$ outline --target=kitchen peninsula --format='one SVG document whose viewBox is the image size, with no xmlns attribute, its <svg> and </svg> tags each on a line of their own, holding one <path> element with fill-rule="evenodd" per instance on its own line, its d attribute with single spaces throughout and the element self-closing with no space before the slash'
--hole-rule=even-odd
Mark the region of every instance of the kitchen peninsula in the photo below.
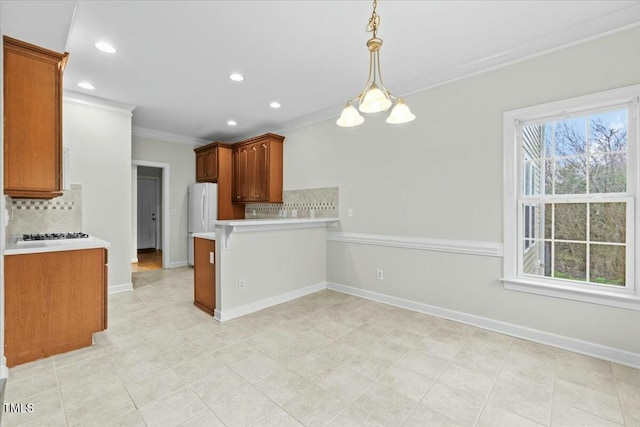
<svg viewBox="0 0 640 427">
<path fill-rule="evenodd" d="M 196 239 L 215 241 L 215 250 L 200 254 L 196 253 L 195 280 L 196 305 L 200 307 L 197 301 L 198 295 L 202 295 L 202 286 L 211 293 L 215 287 L 215 317 L 220 321 L 229 320 L 324 289 L 326 285 L 326 227 L 337 225 L 338 218 L 291 218 L 284 219 L 227 220 L 215 222 L 215 233 L 194 233 Z M 209 268 L 216 279 L 206 283 L 198 282 L 198 277 L 203 268 Z"/>
</svg>

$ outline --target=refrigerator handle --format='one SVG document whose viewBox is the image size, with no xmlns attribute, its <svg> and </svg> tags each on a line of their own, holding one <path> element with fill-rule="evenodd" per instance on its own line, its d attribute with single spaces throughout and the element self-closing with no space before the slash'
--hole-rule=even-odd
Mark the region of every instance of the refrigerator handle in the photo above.
<svg viewBox="0 0 640 427">
<path fill-rule="evenodd" d="M 206 226 L 205 210 L 206 206 L 205 205 L 205 195 L 206 197 L 205 187 L 202 188 L 201 207 L 201 219 L 202 229 L 206 231 L 205 224 Z"/>
</svg>

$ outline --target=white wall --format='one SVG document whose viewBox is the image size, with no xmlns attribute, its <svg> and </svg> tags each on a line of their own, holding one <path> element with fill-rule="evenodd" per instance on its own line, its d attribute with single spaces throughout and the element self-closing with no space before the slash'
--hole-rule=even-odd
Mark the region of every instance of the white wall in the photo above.
<svg viewBox="0 0 640 427">
<path fill-rule="evenodd" d="M 132 140 L 131 159 L 149 161 L 169 164 L 171 172 L 169 179 L 170 203 L 170 234 L 168 242 L 170 246 L 170 266 L 187 265 L 187 228 L 188 222 L 187 211 L 188 201 L 187 197 L 188 185 L 195 182 L 195 154 L 192 146 L 143 137 L 134 135 Z"/>
<path fill-rule="evenodd" d="M 63 108 L 63 146 L 70 148 L 70 164 L 67 172 L 70 182 L 82 184 L 83 192 L 83 231 L 110 242 L 109 259 L 109 291 L 131 289 L 131 261 L 130 257 L 131 223 L 131 107 L 117 105 L 112 102 L 65 93 Z"/>
<path fill-rule="evenodd" d="M 365 115 L 365 124 L 354 128 L 338 128 L 335 123 L 340 111 L 330 120 L 285 132 L 285 188 L 339 187 L 340 227 L 343 232 L 502 243 L 502 204 L 502 116 L 504 111 L 574 96 L 640 83 L 640 28 L 635 28 L 419 92 L 405 99 L 418 118 L 412 123 L 395 126 L 384 124 L 385 115 Z M 502 258 L 336 242 L 328 243 L 328 281 L 437 307 L 536 330 L 593 344 L 590 348 L 605 346 L 640 362 L 640 312 L 504 290 L 499 280 L 502 274 Z M 384 268 L 385 281 L 375 281 L 376 268 Z M 353 217 L 347 217 L 346 210 L 353 208 Z"/>
<path fill-rule="evenodd" d="M 216 262 L 219 266 L 216 270 L 216 315 L 225 320 L 249 313 L 297 297 L 323 289 L 326 283 L 326 229 L 323 224 L 318 228 L 304 228 L 243 232 L 242 227 L 238 227 L 239 231 L 231 232 L 228 249 L 223 249 L 221 242 L 221 227 L 216 227 Z M 238 284 L 239 280 L 244 280 L 246 289 L 240 290 Z"/>
</svg>

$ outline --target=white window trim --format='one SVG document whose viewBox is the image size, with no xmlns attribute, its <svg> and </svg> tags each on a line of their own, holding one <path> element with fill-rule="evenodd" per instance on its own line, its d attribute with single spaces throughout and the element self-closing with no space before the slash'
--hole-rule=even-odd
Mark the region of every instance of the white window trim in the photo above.
<svg viewBox="0 0 640 427">
<path fill-rule="evenodd" d="M 633 241 L 627 242 L 633 252 L 633 289 L 629 292 L 612 291 L 606 288 L 578 287 L 558 281 L 553 284 L 530 276 L 519 275 L 518 250 L 520 232 L 517 227 L 518 207 L 519 163 L 517 141 L 517 127 L 520 122 L 538 120 L 583 110 L 588 110 L 628 103 L 637 103 L 640 98 L 640 84 L 626 87 L 505 112 L 503 116 L 503 172 L 504 186 L 503 190 L 504 224 L 504 257 L 502 281 L 505 289 L 610 306 L 640 311 L 640 286 L 638 282 L 640 274 L 640 224 L 639 213 L 640 173 L 636 173 L 636 169 L 640 167 L 639 148 L 634 143 L 628 146 L 628 161 L 633 169 L 630 178 L 636 181 L 627 182 L 635 198 L 635 218 L 631 226 L 636 230 Z M 640 137 L 640 118 L 636 117 L 634 133 Z M 633 113 L 638 114 L 637 105 Z"/>
</svg>

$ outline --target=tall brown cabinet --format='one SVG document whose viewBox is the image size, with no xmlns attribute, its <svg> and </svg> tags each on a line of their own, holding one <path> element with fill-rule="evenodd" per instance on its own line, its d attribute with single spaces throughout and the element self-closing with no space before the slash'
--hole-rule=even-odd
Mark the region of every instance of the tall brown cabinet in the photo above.
<svg viewBox="0 0 640 427">
<path fill-rule="evenodd" d="M 218 184 L 218 220 L 244 219 L 244 205 L 232 203 L 232 189 L 233 185 L 232 181 L 233 177 L 232 168 L 232 146 L 219 142 L 215 142 L 194 149 L 196 156 L 196 182 L 212 182 Z"/>
<path fill-rule="evenodd" d="M 61 195 L 62 179 L 62 74 L 68 55 L 55 52 L 5 36 L 3 38 L 4 84 L 4 193 L 15 198 L 35 198 L 48 199 Z"/>
</svg>

